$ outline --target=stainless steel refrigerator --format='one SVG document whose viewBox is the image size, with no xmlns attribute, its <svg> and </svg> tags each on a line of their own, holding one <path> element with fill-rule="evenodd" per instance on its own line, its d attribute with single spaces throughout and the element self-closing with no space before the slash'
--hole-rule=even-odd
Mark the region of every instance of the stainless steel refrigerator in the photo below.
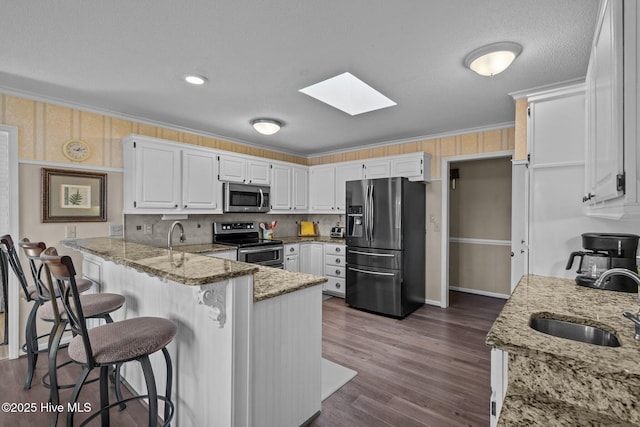
<svg viewBox="0 0 640 427">
<path fill-rule="evenodd" d="M 352 307 L 396 317 L 404 317 L 425 303 L 425 184 L 409 181 L 405 178 L 386 178 L 357 181 L 347 181 L 346 186 L 347 226 L 347 252 L 346 303 Z"/>
</svg>

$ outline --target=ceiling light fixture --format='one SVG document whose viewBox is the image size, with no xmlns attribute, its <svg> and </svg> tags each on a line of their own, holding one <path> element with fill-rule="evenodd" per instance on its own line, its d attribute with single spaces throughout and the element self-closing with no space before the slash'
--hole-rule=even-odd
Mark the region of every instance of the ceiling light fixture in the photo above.
<svg viewBox="0 0 640 427">
<path fill-rule="evenodd" d="M 500 73 L 510 66 L 513 61 L 522 51 L 522 46 L 513 42 L 498 42 L 478 48 L 467 55 L 464 61 L 464 66 L 483 76 L 493 76 Z"/>
<path fill-rule="evenodd" d="M 283 123 L 277 120 L 273 119 L 263 118 L 258 118 L 260 119 L 255 119 L 250 122 L 256 131 L 264 135 L 270 135 L 274 134 L 279 131 L 283 124 Z"/>
<path fill-rule="evenodd" d="M 195 85 L 203 85 L 208 79 L 205 77 L 200 75 L 194 74 L 187 74 L 183 76 L 184 80 L 189 83 Z"/>
</svg>

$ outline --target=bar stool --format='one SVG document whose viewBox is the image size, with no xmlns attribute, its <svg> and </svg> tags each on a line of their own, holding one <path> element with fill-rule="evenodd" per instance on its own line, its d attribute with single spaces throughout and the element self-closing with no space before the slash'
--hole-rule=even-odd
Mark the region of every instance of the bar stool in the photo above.
<svg viewBox="0 0 640 427">
<path fill-rule="evenodd" d="M 58 306 L 58 298 L 53 298 L 43 304 L 39 313 L 40 320 L 53 323 L 48 342 L 49 356 L 49 371 L 42 379 L 43 385 L 50 388 L 50 402 L 54 405 L 59 404 L 59 388 L 72 388 L 75 384 L 61 385 L 57 383 L 57 369 L 70 364 L 71 360 L 57 366 L 57 356 L 62 336 L 66 329 L 68 322 L 64 308 Z M 80 295 L 81 304 L 85 307 L 85 318 L 102 319 L 107 323 L 112 323 L 111 313 L 121 308 L 125 301 L 124 296 L 117 294 L 102 293 L 98 294 Z M 42 274 L 44 264 L 40 260 L 40 255 L 44 252 L 50 255 L 58 256 L 56 248 L 42 249 L 47 247 L 43 242 L 31 242 L 22 240 L 19 244 L 27 257 L 35 280 L 43 285 Z M 119 371 L 119 364 L 114 370 L 112 378 L 118 398 L 122 400 Z M 44 276 L 46 280 L 46 290 L 49 295 L 57 295 L 50 276 L 48 269 L 44 268 Z M 124 403 L 120 408 L 124 410 Z M 47 376 L 50 380 L 47 384 Z"/>
<path fill-rule="evenodd" d="M 29 285 L 26 278 L 11 236 L 9 234 L 0 236 L 0 250 L 5 258 L 5 262 L 10 266 L 18 280 L 22 289 L 24 297 L 27 302 L 34 302 L 26 323 L 25 332 L 26 342 L 22 349 L 27 353 L 28 359 L 28 367 L 27 376 L 24 387 L 25 390 L 30 389 L 34 372 L 38 357 L 39 351 L 47 351 L 48 349 L 38 350 L 38 341 L 42 338 L 47 337 L 49 334 L 38 336 L 36 322 L 36 316 L 39 309 L 44 303 L 50 299 L 49 293 L 40 281 L 36 280 L 34 285 Z M 93 285 L 90 280 L 82 279 L 78 279 L 78 291 L 83 292 L 89 289 Z M 24 240 L 28 243 L 28 238 Z"/>
<path fill-rule="evenodd" d="M 54 256 L 43 253 L 40 258 L 48 267 L 61 295 L 60 299 L 65 309 L 71 330 L 78 335 L 68 345 L 68 352 L 72 360 L 83 366 L 83 371 L 75 386 L 69 404 L 74 405 L 89 374 L 93 368 L 100 368 L 100 411 L 88 418 L 82 425 L 86 424 L 100 414 L 103 427 L 109 425 L 109 409 L 121 403 L 109 404 L 108 387 L 108 371 L 110 366 L 134 360 L 140 362 L 144 375 L 148 394 L 127 399 L 124 402 L 136 399 L 148 399 L 149 413 L 149 427 L 157 427 L 158 415 L 158 399 L 165 401 L 164 416 L 164 426 L 169 425 L 174 412 L 174 406 L 171 400 L 172 374 L 172 362 L 166 347 L 173 339 L 177 331 L 177 326 L 170 320 L 157 317 L 139 317 L 103 325 L 87 330 L 85 322 L 84 309 L 79 298 L 72 259 L 67 256 Z M 161 349 L 165 359 L 167 376 L 165 396 L 158 395 L 149 356 Z M 72 427 L 74 414 L 71 410 L 67 415 L 67 426 Z"/>
</svg>

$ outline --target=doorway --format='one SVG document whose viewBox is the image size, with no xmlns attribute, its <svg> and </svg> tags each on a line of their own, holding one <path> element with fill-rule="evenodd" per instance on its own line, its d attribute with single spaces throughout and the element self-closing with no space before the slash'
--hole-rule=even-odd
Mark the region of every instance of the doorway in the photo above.
<svg viewBox="0 0 640 427">
<path fill-rule="evenodd" d="M 18 237 L 18 128 L 11 126 L 0 125 L 0 200 L 4 201 L 0 206 L 0 235 L 7 234 Z M 19 305 L 18 286 L 12 273 L 6 268 L 2 268 L 0 274 L 6 275 L 7 280 L 2 280 L 0 292 L 0 360 L 7 357 L 18 358 L 18 346 L 17 342 L 19 329 L 18 325 L 19 319 L 18 309 Z M 9 284 L 6 288 L 3 284 Z"/>
<path fill-rule="evenodd" d="M 511 287 L 511 203 L 512 168 L 511 163 L 512 151 L 447 157 L 442 159 L 442 234 L 441 251 L 442 255 L 441 276 L 441 307 L 449 307 L 449 289 L 453 290 L 500 298 L 509 298 Z"/>
</svg>

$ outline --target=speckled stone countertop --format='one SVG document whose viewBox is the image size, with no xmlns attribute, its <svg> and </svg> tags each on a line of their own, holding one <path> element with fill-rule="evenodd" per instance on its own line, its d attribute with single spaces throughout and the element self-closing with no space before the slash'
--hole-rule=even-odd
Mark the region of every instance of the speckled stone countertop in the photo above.
<svg viewBox="0 0 640 427">
<path fill-rule="evenodd" d="M 622 293 L 588 288 L 576 285 L 573 280 L 538 276 L 524 276 L 495 321 L 486 338 L 487 345 L 509 352 L 509 383 L 499 425 L 527 425 L 526 419 L 544 425 L 628 425 L 640 422 L 640 411 L 635 407 L 640 405 L 640 341 L 634 340 L 634 328 L 632 322 L 622 316 L 623 311 L 637 312 L 639 307 L 637 294 Z M 621 347 L 604 347 L 551 336 L 534 330 L 528 325 L 533 317 L 546 317 L 599 327 L 615 334 L 620 342 Z"/>
<path fill-rule="evenodd" d="M 176 247 L 172 253 L 166 249 L 126 241 L 116 238 L 91 238 L 89 239 L 66 240 L 61 243 L 68 248 L 92 254 L 107 260 L 130 267 L 148 274 L 186 285 L 197 286 L 251 274 L 254 274 L 254 302 L 281 295 L 325 282 L 327 279 L 323 277 L 285 271 L 241 262 L 231 261 L 213 257 L 198 255 L 198 253 L 221 251 L 233 249 L 228 246 L 220 245 L 185 245 Z"/>
<path fill-rule="evenodd" d="M 289 244 L 307 242 L 312 242 L 329 243 L 345 245 L 347 240 L 343 238 L 332 238 L 328 236 L 316 236 L 312 237 L 296 236 L 286 236 L 284 237 L 276 236 L 275 239 L 282 240 L 284 244 Z"/>
</svg>

